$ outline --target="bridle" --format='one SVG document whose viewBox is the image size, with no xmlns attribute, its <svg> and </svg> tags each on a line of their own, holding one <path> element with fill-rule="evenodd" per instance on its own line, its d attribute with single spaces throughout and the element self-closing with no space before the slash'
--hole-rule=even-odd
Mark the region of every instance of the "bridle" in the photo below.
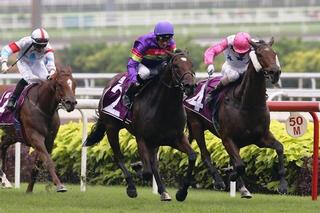
<svg viewBox="0 0 320 213">
<path fill-rule="evenodd" d="M 165 68 L 166 69 L 165 71 L 171 72 L 172 78 L 171 85 L 165 82 L 161 79 L 162 84 L 169 88 L 180 88 L 182 91 L 185 90 L 185 87 L 183 83 L 181 82 L 184 80 L 185 76 L 190 75 L 194 78 L 195 74 L 193 71 L 188 71 L 184 73 L 181 75 L 178 74 L 174 65 L 173 62 L 178 56 L 183 56 L 187 58 L 185 53 L 183 52 L 178 52 L 180 53 L 173 54 Z"/>
</svg>

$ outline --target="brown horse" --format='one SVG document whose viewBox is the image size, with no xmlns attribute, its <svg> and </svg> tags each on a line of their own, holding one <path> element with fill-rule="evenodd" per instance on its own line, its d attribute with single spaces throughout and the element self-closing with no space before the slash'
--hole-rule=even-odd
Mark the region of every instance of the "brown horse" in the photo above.
<svg viewBox="0 0 320 213">
<path fill-rule="evenodd" d="M 32 192 L 37 175 L 40 162 L 38 158 L 41 159 L 45 167 L 49 172 L 56 187 L 56 192 L 63 192 L 67 191 L 66 187 L 60 181 L 56 173 L 54 163 L 50 156 L 57 133 L 60 125 L 60 121 L 57 109 L 60 103 L 69 112 L 73 111 L 77 103 L 75 97 L 75 89 L 76 85 L 72 75 L 71 67 L 66 68 L 58 68 L 52 79 L 41 82 L 30 88 L 20 109 L 17 113 L 17 117 L 21 123 L 22 134 L 26 145 L 31 146 L 36 152 L 36 162 L 31 172 L 31 176 L 27 190 L 27 192 Z M 8 147 L 16 142 L 16 134 L 13 126 L 3 128 L 5 134 L 1 135 L 0 148 L 0 160 L 2 160 L 2 168 L 4 171 L 5 163 L 6 151 Z M 10 87 L 7 86 L 1 86 L 1 94 Z M 4 176 L 2 171 L 0 169 L 0 176 Z"/>
<path fill-rule="evenodd" d="M 128 185 L 126 194 L 130 197 L 137 197 L 137 192 L 131 175 L 124 164 L 123 155 L 120 150 L 119 143 L 119 130 L 125 128 L 136 137 L 138 147 L 138 151 L 143 164 L 143 171 L 142 173 L 144 178 L 150 180 L 153 174 L 158 186 L 158 191 L 162 201 L 168 201 L 172 199 L 167 192 L 164 185 L 161 180 L 158 169 L 157 153 L 160 146 L 170 146 L 187 154 L 189 161 L 189 166 L 187 171 L 187 175 L 181 187 L 176 194 L 176 199 L 182 202 L 186 198 L 188 188 L 192 180 L 192 172 L 195 164 L 196 154 L 192 149 L 184 133 L 184 129 L 186 122 L 186 113 L 183 104 L 183 98 L 184 94 L 189 95 L 193 92 L 195 85 L 195 77 L 192 68 L 192 61 L 185 52 L 172 53 L 168 52 L 168 64 L 161 71 L 158 77 L 153 79 L 147 83 L 140 93 L 135 98 L 132 109 L 132 122 L 128 124 L 102 112 L 101 104 L 102 100 L 100 100 L 99 117 L 94 127 L 86 140 L 85 145 L 91 145 L 100 141 L 106 133 L 117 163 L 123 172 Z M 124 74 L 122 72 L 113 78 L 108 87 L 112 85 L 120 79 Z"/>
<path fill-rule="evenodd" d="M 251 59 L 247 69 L 240 84 L 233 84 L 230 89 L 226 90 L 225 96 L 218 109 L 218 121 L 219 127 L 217 132 L 214 127 L 212 122 L 209 122 L 198 114 L 191 110 L 187 109 L 189 136 L 190 143 L 194 137 L 201 151 L 201 155 L 215 181 L 214 188 L 224 189 L 225 187 L 222 179 L 217 170 L 212 163 L 206 145 L 203 131 L 208 130 L 221 139 L 226 150 L 229 155 L 234 168 L 230 176 L 230 180 L 234 181 L 238 178 L 243 191 L 240 190 L 243 197 L 250 198 L 251 196 L 244 186 L 240 176 L 245 175 L 245 166 L 239 154 L 240 148 L 252 144 L 254 144 L 261 148 L 270 148 L 275 149 L 278 155 L 279 165 L 278 173 L 280 178 L 279 193 L 287 193 L 287 182 L 285 179 L 285 174 L 283 150 L 283 146 L 273 135 L 269 130 L 270 120 L 270 114 L 266 102 L 266 79 L 270 79 L 274 85 L 279 79 L 281 72 L 277 57 L 275 51 L 272 49 L 273 37 L 268 44 L 263 41 L 255 42 L 249 41 L 254 50 L 256 56 Z"/>
</svg>

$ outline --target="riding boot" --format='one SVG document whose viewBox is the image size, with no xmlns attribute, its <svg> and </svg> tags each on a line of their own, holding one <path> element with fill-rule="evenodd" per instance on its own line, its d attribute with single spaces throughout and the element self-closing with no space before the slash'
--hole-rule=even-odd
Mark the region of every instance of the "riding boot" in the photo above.
<svg viewBox="0 0 320 213">
<path fill-rule="evenodd" d="M 209 92 L 205 100 L 206 104 L 207 104 L 211 105 L 214 97 L 224 86 L 221 81 L 213 88 L 213 90 Z"/>
<path fill-rule="evenodd" d="M 23 79 L 21 79 L 16 86 L 15 89 L 12 94 L 10 98 L 9 99 L 8 104 L 6 106 L 7 109 L 11 111 L 14 111 L 16 107 L 16 102 L 23 90 L 26 85 L 28 85 L 28 83 Z"/>
<path fill-rule="evenodd" d="M 140 85 L 138 84 L 131 84 L 123 96 L 123 103 L 126 107 L 130 109 L 133 103 L 133 102 L 135 95 L 138 91 L 140 87 Z"/>
</svg>

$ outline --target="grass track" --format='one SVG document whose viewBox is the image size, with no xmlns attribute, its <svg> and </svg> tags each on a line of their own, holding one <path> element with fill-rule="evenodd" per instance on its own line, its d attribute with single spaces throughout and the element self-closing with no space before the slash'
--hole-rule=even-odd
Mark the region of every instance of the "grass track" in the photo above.
<svg viewBox="0 0 320 213">
<path fill-rule="evenodd" d="M 254 194 L 251 200 L 241 199 L 238 193 L 236 198 L 230 198 L 228 193 L 205 190 L 199 190 L 191 189 L 185 202 L 179 202 L 175 200 L 175 195 L 176 189 L 168 189 L 173 199 L 171 202 L 160 202 L 158 195 L 152 194 L 151 188 L 138 187 L 138 197 L 134 199 L 127 197 L 124 186 L 89 186 L 86 192 L 80 192 L 79 185 L 67 185 L 69 191 L 66 193 L 46 192 L 44 184 L 37 184 L 33 194 L 25 194 L 26 184 L 23 184 L 21 189 L 0 189 L 0 213 L 13 213 L 11 212 L 32 213 L 72 213 L 119 212 L 140 212 L 151 213 L 160 212 L 166 212 L 170 213 L 175 212 L 191 212 L 196 213 L 201 212 L 224 212 L 233 213 L 231 212 L 260 213 L 265 212 L 272 213 L 276 212 L 319 213 L 320 209 L 320 201 L 311 201 L 310 196 L 306 197 Z"/>
</svg>

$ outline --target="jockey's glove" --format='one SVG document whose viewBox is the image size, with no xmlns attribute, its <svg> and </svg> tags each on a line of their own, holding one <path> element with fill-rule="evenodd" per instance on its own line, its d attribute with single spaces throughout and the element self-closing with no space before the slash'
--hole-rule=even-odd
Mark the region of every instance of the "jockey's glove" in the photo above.
<svg viewBox="0 0 320 213">
<path fill-rule="evenodd" d="M 137 78 L 137 82 L 135 84 L 138 86 L 142 84 L 143 82 L 143 80 L 139 75 L 138 73 Z"/>
<path fill-rule="evenodd" d="M 1 70 L 4 74 L 5 73 L 9 70 L 9 68 L 6 61 L 5 61 L 3 62 L 2 63 Z"/>
<path fill-rule="evenodd" d="M 55 69 L 51 69 L 49 72 L 49 75 L 47 77 L 48 80 L 51 80 L 53 75 L 55 74 L 56 70 Z"/>
<path fill-rule="evenodd" d="M 214 73 L 215 69 L 213 64 L 210 64 L 207 68 L 207 72 L 210 77 L 213 73 Z"/>
</svg>

